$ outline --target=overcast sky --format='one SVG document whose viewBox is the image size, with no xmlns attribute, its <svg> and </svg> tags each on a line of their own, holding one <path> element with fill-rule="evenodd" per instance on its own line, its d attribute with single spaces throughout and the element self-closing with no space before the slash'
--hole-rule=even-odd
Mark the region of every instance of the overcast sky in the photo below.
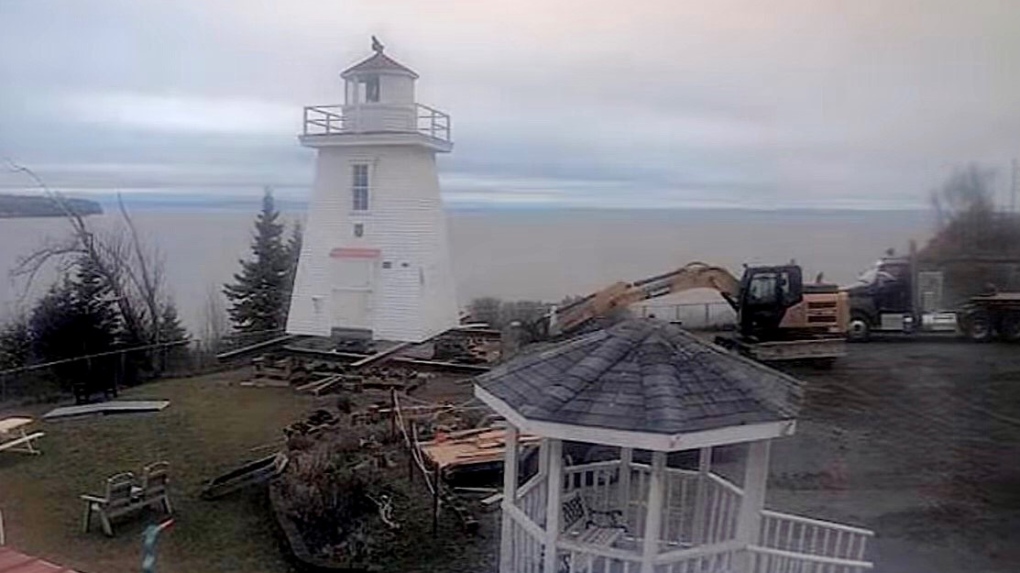
<svg viewBox="0 0 1020 573">
<path fill-rule="evenodd" d="M 379 35 L 390 55 L 419 73 L 418 100 L 452 114 L 456 149 L 439 161 L 445 196 L 453 204 L 474 205 L 633 207 L 736 206 L 752 207 L 925 208 L 927 192 L 957 164 L 977 160 L 999 167 L 1001 197 L 1007 194 L 1009 158 L 1020 154 L 1020 1 L 951 0 L 795 1 L 411 0 L 0 0 L 0 154 L 32 167 L 54 187 L 94 192 L 258 194 L 265 183 L 287 196 L 304 196 L 311 179 L 312 152 L 297 145 L 302 106 L 341 102 L 339 71 L 370 54 L 370 34 Z M 24 179 L 0 173 L 0 186 L 22 186 Z"/>
</svg>

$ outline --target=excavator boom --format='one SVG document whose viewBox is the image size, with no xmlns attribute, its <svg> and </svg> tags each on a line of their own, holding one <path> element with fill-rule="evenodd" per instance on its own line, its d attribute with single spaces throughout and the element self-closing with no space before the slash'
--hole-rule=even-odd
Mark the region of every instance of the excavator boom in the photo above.
<svg viewBox="0 0 1020 573">
<path fill-rule="evenodd" d="M 738 309 L 740 281 L 723 268 L 699 262 L 693 262 L 672 272 L 647 278 L 633 283 L 617 282 L 589 296 L 557 310 L 555 314 L 555 325 L 550 324 L 550 329 L 555 329 L 559 333 L 569 333 L 594 318 L 605 316 L 619 308 L 625 308 L 634 303 L 698 288 L 705 288 L 717 290 L 734 309 Z"/>
</svg>

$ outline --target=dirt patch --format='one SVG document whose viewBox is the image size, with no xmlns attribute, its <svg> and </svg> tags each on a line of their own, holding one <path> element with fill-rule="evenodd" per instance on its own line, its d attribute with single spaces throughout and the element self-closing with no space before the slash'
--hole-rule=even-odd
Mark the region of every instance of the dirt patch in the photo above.
<svg viewBox="0 0 1020 573">
<path fill-rule="evenodd" d="M 1020 524 L 1020 435 L 1020 346 L 1003 344 L 978 345 L 954 340 L 903 340 L 851 345 L 849 356 L 828 373 L 805 369 L 792 372 L 807 382 L 806 398 L 795 437 L 777 442 L 773 452 L 769 500 L 774 507 L 865 526 L 878 532 L 874 543 L 876 571 L 931 573 L 969 570 L 1013 572 L 1020 568 L 1020 554 L 1007 542 Z"/>
</svg>

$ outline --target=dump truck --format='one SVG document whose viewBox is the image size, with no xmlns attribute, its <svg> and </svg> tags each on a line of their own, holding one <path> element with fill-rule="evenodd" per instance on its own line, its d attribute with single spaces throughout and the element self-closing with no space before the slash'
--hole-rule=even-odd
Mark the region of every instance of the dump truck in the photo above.
<svg viewBox="0 0 1020 573">
<path fill-rule="evenodd" d="M 1020 292 L 998 292 L 990 287 L 987 292 L 971 297 L 960 306 L 947 308 L 943 300 L 943 273 L 938 270 L 922 270 L 917 260 L 916 247 L 912 242 L 908 256 L 895 256 L 891 251 L 859 276 L 855 284 L 845 286 L 842 290 L 848 297 L 850 309 L 848 338 L 853 341 L 867 341 L 876 333 L 894 333 L 910 335 L 921 333 L 959 334 L 975 341 L 987 341 L 996 338 L 1008 341 L 1020 341 Z"/>
<path fill-rule="evenodd" d="M 801 268 L 795 264 L 772 266 L 746 266 L 740 280 L 724 268 L 699 262 L 694 262 L 671 272 L 632 282 L 617 282 L 575 302 L 553 310 L 538 329 L 546 338 L 575 334 L 588 325 L 634 303 L 698 288 L 716 289 L 736 312 L 738 324 L 734 333 L 715 338 L 717 344 L 754 359 L 765 362 L 808 360 L 824 364 L 846 355 L 845 342 L 849 313 L 846 295 L 834 284 L 804 283 Z"/>
</svg>

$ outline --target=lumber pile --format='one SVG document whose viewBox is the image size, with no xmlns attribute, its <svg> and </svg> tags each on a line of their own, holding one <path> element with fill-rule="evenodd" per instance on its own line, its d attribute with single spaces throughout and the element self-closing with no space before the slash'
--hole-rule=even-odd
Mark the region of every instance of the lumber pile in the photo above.
<svg viewBox="0 0 1020 573">
<path fill-rule="evenodd" d="M 270 355 L 263 355 L 253 359 L 253 377 L 240 385 L 255 387 L 292 387 L 297 391 L 318 396 L 343 391 L 359 393 L 367 389 L 395 390 L 406 393 L 419 387 L 437 375 L 430 372 L 421 372 L 411 367 L 383 365 L 361 367 L 324 360 L 310 360 L 292 356 L 280 358 Z"/>
<path fill-rule="evenodd" d="M 446 433 L 438 432 L 433 440 L 421 443 L 420 447 L 430 462 L 445 470 L 450 468 L 498 462 L 502 462 L 505 452 L 505 429 L 488 427 Z M 517 439 L 521 445 L 535 444 L 540 440 L 539 436 L 523 434 Z"/>
<path fill-rule="evenodd" d="M 500 345 L 498 340 L 494 341 L 485 337 L 474 337 L 463 334 L 452 335 L 448 334 L 439 337 L 435 340 L 433 358 L 435 360 L 466 364 L 490 364 L 499 360 Z"/>
<path fill-rule="evenodd" d="M 301 384 L 307 379 L 308 373 L 302 362 L 291 357 L 278 358 L 271 355 L 262 355 L 252 359 L 253 375 L 251 380 L 240 383 L 244 386 L 261 387 L 288 387 L 295 384 Z"/>
</svg>

